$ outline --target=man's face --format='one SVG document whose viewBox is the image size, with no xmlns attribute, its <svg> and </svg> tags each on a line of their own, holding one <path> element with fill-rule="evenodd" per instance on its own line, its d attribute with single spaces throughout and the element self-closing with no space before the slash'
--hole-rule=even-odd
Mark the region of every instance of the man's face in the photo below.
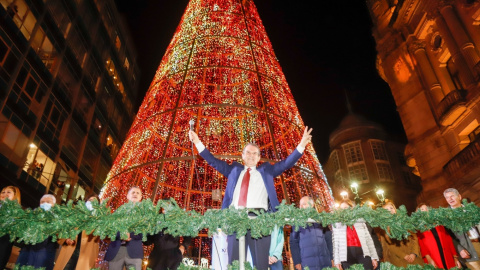
<svg viewBox="0 0 480 270">
<path fill-rule="evenodd" d="M 452 208 L 456 208 L 461 206 L 461 202 L 462 198 L 461 195 L 458 194 L 458 195 L 453 192 L 448 192 L 444 194 L 444 196 L 447 202 Z"/>
<path fill-rule="evenodd" d="M 258 148 L 252 145 L 247 145 L 242 153 L 242 158 L 244 162 L 244 164 L 248 167 L 256 167 L 256 166 L 260 159 L 260 153 Z"/>
<path fill-rule="evenodd" d="M 138 188 L 133 188 L 128 192 L 127 197 L 128 201 L 136 203 L 136 202 L 140 202 L 142 199 L 142 193 L 140 189 Z"/>
<path fill-rule="evenodd" d="M 422 205 L 419 209 L 421 211 L 427 212 L 428 211 L 428 207 L 426 205 Z"/>
<path fill-rule="evenodd" d="M 308 198 L 303 198 L 300 200 L 299 207 L 302 209 L 310 208 L 311 206 L 310 202 Z"/>
<path fill-rule="evenodd" d="M 52 205 L 53 207 L 55 203 L 54 202 L 52 197 L 42 197 L 40 201 L 40 205 L 44 203 L 48 203 Z"/>
</svg>

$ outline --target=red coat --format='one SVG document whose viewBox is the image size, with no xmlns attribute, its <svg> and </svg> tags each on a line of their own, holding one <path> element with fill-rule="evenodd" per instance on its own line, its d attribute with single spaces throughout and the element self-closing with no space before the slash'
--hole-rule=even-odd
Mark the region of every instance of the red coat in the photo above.
<svg viewBox="0 0 480 270">
<path fill-rule="evenodd" d="M 438 268 L 449 269 L 456 266 L 454 256 L 457 256 L 457 253 L 451 237 L 443 226 L 436 226 L 435 228 L 438 234 L 439 239 L 442 247 L 445 259 L 447 266 L 442 267 L 443 265 L 437 244 L 433 234 L 430 230 L 423 232 L 424 233 L 418 232 L 417 234 L 422 256 L 427 264 L 428 262 L 425 258 L 426 255 L 429 255 L 433 260 Z"/>
</svg>

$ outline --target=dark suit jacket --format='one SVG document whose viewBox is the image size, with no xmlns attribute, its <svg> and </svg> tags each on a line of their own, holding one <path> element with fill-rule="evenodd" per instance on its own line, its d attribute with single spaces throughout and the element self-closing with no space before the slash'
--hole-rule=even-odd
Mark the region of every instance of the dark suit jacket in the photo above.
<svg viewBox="0 0 480 270">
<path fill-rule="evenodd" d="M 295 165 L 302 155 L 296 148 L 287 158 L 274 164 L 273 165 L 267 162 L 261 164 L 257 169 L 261 175 L 267 191 L 269 202 L 269 207 L 268 211 L 273 212 L 277 211 L 276 208 L 279 204 L 279 203 L 274 185 L 274 178 Z M 207 162 L 210 165 L 222 174 L 228 178 L 225 194 L 222 205 L 222 209 L 228 208 L 232 204 L 233 194 L 240 174 L 245 166 L 237 162 L 230 164 L 222 160 L 216 158 L 205 148 L 200 154 Z"/>
<path fill-rule="evenodd" d="M 135 234 L 131 231 L 130 236 L 131 240 L 126 242 L 126 246 L 128 254 L 131 258 L 139 258 L 143 259 L 144 254 L 143 253 L 142 236 L 143 238 L 142 234 Z M 106 253 L 105 258 L 106 261 L 110 261 L 114 259 L 118 252 L 121 246 L 122 241 L 120 238 L 120 232 L 117 232 L 116 239 L 115 241 L 110 242 Z"/>
</svg>

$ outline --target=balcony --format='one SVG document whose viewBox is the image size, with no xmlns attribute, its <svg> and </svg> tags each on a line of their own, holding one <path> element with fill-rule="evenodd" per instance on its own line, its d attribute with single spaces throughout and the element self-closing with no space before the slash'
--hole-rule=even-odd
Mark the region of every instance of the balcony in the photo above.
<svg viewBox="0 0 480 270">
<path fill-rule="evenodd" d="M 466 98 L 467 90 L 455 90 L 446 95 L 440 103 L 439 103 L 437 112 L 439 117 L 440 122 L 443 126 L 447 126 L 452 124 L 466 109 Z"/>
<path fill-rule="evenodd" d="M 454 179 L 455 181 L 459 181 L 467 183 L 476 178 L 480 173 L 480 138 L 478 138 L 472 142 L 449 161 L 443 168 L 450 178 Z"/>
</svg>

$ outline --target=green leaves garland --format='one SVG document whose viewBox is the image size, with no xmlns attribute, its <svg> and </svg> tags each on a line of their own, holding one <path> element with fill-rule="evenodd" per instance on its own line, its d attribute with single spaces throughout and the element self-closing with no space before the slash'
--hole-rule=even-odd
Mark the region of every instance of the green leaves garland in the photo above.
<svg viewBox="0 0 480 270">
<path fill-rule="evenodd" d="M 194 211 L 185 211 L 172 199 L 159 201 L 155 206 L 149 199 L 136 204 L 130 203 L 124 204 L 113 213 L 104 201 L 101 205 L 93 201 L 93 211 L 88 210 L 82 201 L 75 205 L 71 202 L 66 205 L 56 205 L 49 211 L 45 211 L 39 208 L 23 210 L 16 202 L 4 201 L 0 208 L 0 235 L 9 234 L 12 240 L 16 240 L 31 244 L 38 243 L 52 235 L 54 241 L 58 238 L 74 238 L 83 230 L 103 239 L 108 238 L 115 239 L 117 232 L 121 232 L 120 237 L 126 240 L 128 232 L 142 233 L 145 241 L 147 234 L 153 234 L 165 229 L 167 233 L 176 236 L 197 236 L 200 230 L 207 229 L 210 235 L 220 228 L 227 234 L 237 233 L 238 237 L 250 230 L 252 237 L 259 237 L 270 234 L 275 225 L 279 226 L 292 225 L 296 228 L 302 227 L 312 220 L 321 223 L 325 226 L 339 222 L 352 226 L 358 219 L 363 219 L 373 227 L 379 227 L 389 232 L 390 237 L 398 239 L 406 238 L 411 232 L 420 231 L 425 231 L 438 225 L 442 225 L 454 231 L 467 231 L 476 224 L 480 223 L 480 208 L 474 204 L 464 202 L 465 207 L 453 209 L 447 208 L 432 209 L 427 212 L 416 212 L 409 216 L 404 206 L 400 207 L 395 215 L 382 208 L 374 210 L 366 206 L 343 210 L 338 210 L 331 213 L 318 213 L 313 209 L 299 209 L 292 205 L 288 205 L 283 202 L 275 213 L 264 213 L 256 212 L 258 218 L 250 219 L 246 210 L 237 210 L 232 208 L 223 210 L 209 210 L 203 215 Z M 165 209 L 165 214 L 160 213 L 161 209 Z"/>
</svg>

